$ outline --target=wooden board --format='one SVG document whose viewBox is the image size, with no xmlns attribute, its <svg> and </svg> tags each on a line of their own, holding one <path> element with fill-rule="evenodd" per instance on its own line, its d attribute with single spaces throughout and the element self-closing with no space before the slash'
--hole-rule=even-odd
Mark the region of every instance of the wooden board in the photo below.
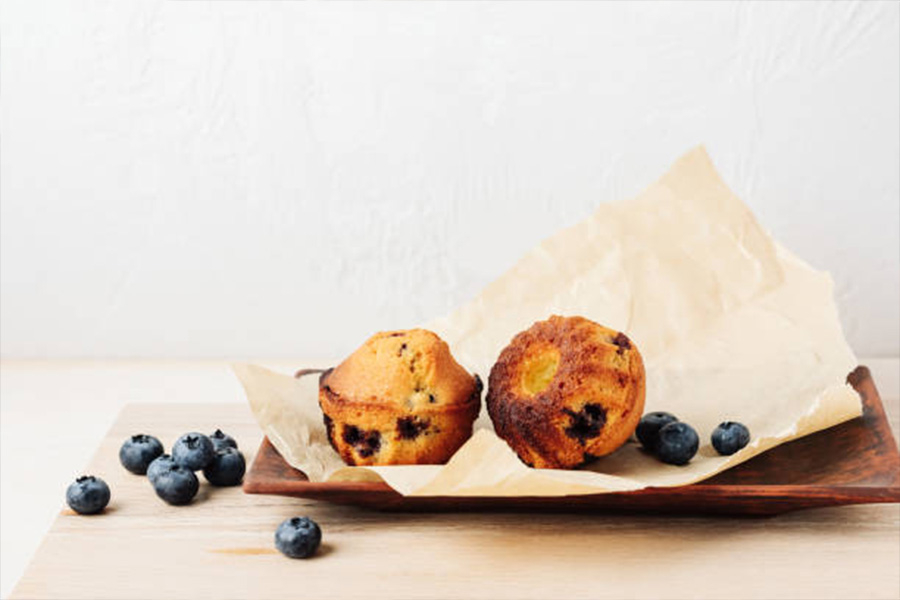
<svg viewBox="0 0 900 600">
<path fill-rule="evenodd" d="M 404 497 L 383 483 L 311 483 L 302 472 L 288 465 L 268 441 L 264 439 L 243 487 L 248 493 L 288 495 L 390 510 L 454 510 L 517 509 L 571 511 L 577 510 L 752 515 L 771 515 L 799 509 L 858 503 L 900 502 L 900 456 L 879 396 L 867 368 L 859 367 L 847 377 L 864 399 L 864 415 L 860 418 L 778 447 L 699 484 L 672 488 L 651 488 L 633 492 L 559 497 Z"/>
<path fill-rule="evenodd" d="M 86 472 L 106 478 L 114 496 L 106 514 L 87 518 L 62 510 L 12 594 L 12 598 L 68 599 L 189 598 L 441 598 L 648 598 L 671 597 L 720 598 L 900 598 L 900 510 L 897 505 L 869 505 L 802 511 L 772 519 L 745 519 L 586 514 L 458 513 L 432 514 L 387 513 L 287 497 L 242 494 L 239 488 L 211 490 L 204 484 L 194 505 L 170 508 L 156 498 L 145 478 L 129 474 L 118 464 L 117 450 L 124 437 L 137 432 L 154 433 L 168 446 L 181 432 L 221 427 L 235 436 L 251 461 L 262 436 L 244 405 L 128 405 L 103 441 Z M 321 524 L 325 535 L 321 553 L 308 561 L 287 560 L 273 550 L 273 531 L 284 518 L 309 514 Z M 59 481 L 60 507 L 67 482 Z"/>
</svg>

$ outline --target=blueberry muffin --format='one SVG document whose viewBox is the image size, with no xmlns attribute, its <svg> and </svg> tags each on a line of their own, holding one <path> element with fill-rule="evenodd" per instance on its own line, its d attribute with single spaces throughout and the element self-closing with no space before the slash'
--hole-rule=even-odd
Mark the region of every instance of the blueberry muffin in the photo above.
<svg viewBox="0 0 900 600">
<path fill-rule="evenodd" d="M 581 317 L 553 316 L 516 335 L 501 353 L 490 374 L 486 403 L 496 432 L 518 455 L 523 462 L 536 468 L 571 468 L 612 452 L 621 446 L 634 431 L 642 415 L 645 395 L 645 375 L 641 356 L 634 344 L 626 335 Z"/>
<path fill-rule="evenodd" d="M 453 359 L 447 344 L 432 332 L 422 329 L 382 332 L 374 335 L 337 367 L 322 374 L 319 385 L 319 400 L 331 444 L 348 465 L 433 464 L 446 462 L 472 434 L 473 423 L 479 413 L 482 384 L 477 375 L 471 375 Z"/>
</svg>

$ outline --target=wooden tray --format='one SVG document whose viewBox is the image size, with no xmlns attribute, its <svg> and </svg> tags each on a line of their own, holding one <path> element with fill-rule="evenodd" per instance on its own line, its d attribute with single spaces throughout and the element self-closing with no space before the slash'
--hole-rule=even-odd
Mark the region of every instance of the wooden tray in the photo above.
<svg viewBox="0 0 900 600">
<path fill-rule="evenodd" d="M 555 497 L 421 497 L 403 496 L 384 483 L 311 483 L 302 472 L 289 466 L 265 438 L 243 484 L 244 492 L 252 494 L 271 494 L 300 497 L 385 510 L 433 511 L 468 510 L 613 511 L 748 515 L 772 515 L 799 509 L 851 504 L 900 502 L 900 455 L 876 388 L 866 367 L 860 365 L 846 379 L 861 394 L 864 404 L 864 416 L 809 436 L 784 444 L 701 483 L 681 487 L 649 488 L 631 492 Z"/>
</svg>

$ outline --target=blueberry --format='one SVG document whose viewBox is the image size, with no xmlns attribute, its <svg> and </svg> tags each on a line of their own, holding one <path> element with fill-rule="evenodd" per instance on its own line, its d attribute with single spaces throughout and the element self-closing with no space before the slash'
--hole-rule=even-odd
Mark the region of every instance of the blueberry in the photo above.
<svg viewBox="0 0 900 600">
<path fill-rule="evenodd" d="M 641 419 L 637 427 L 636 432 L 637 437 L 641 444 L 649 451 L 655 452 L 658 443 L 659 435 L 659 430 L 665 425 L 678 421 L 677 417 L 667 412 L 660 412 L 646 413 Z"/>
<path fill-rule="evenodd" d="M 711 438 L 712 444 L 718 453 L 722 455 L 729 455 L 733 454 L 747 445 L 750 440 L 750 433 L 748 428 L 743 424 L 736 422 L 725 421 L 717 426 L 712 433 Z"/>
<path fill-rule="evenodd" d="M 680 422 L 673 422 L 662 427 L 658 433 L 659 439 L 656 454 L 661 461 L 675 465 L 683 465 L 689 462 L 696 453 L 699 446 L 699 438 L 696 432 L 690 425 Z"/>
<path fill-rule="evenodd" d="M 173 458 L 168 454 L 163 454 L 158 457 L 151 463 L 147 469 L 147 477 L 151 483 L 164 471 L 169 469 L 173 466 L 177 464 Z"/>
<path fill-rule="evenodd" d="M 180 465 L 188 469 L 195 471 L 203 469 L 210 464 L 215 457 L 215 450 L 212 442 L 208 436 L 194 432 L 181 436 L 174 444 L 172 450 L 172 455 L 175 461 Z"/>
<path fill-rule="evenodd" d="M 92 476 L 80 476 L 68 488 L 66 494 L 66 501 L 70 508 L 80 514 L 95 514 L 101 512 L 108 504 L 111 496 L 109 487 L 102 479 Z"/>
<path fill-rule="evenodd" d="M 231 447 L 226 447 L 217 453 L 215 458 L 212 463 L 202 470 L 205 477 L 212 485 L 219 486 L 234 486 L 240 484 L 246 469 L 244 457 L 239 451 Z"/>
<path fill-rule="evenodd" d="M 175 463 L 169 468 L 161 471 L 157 474 L 152 482 L 156 494 L 167 503 L 174 505 L 184 505 L 190 503 L 199 489 L 199 480 L 193 471 Z"/>
<path fill-rule="evenodd" d="M 150 463 L 164 452 L 163 445 L 158 439 L 152 436 L 142 434 L 138 434 L 126 439 L 122 445 L 119 452 L 119 458 L 122 465 L 129 471 L 135 474 L 141 475 L 145 474 Z"/>
<path fill-rule="evenodd" d="M 287 556 L 293 558 L 306 558 L 314 554 L 321 541 L 321 530 L 315 522 L 307 517 L 294 517 L 281 523 L 275 533 L 275 545 L 277 549 Z"/>
<path fill-rule="evenodd" d="M 238 445 L 235 439 L 229 435 L 224 433 L 220 429 L 216 429 L 216 431 L 209 436 L 213 444 L 216 451 L 220 451 L 226 447 L 229 447 L 237 449 Z"/>
</svg>

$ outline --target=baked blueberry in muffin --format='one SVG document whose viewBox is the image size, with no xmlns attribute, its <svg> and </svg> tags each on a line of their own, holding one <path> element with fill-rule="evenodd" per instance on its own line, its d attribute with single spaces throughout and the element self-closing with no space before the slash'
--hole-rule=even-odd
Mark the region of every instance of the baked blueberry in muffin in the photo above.
<svg viewBox="0 0 900 600">
<path fill-rule="evenodd" d="M 482 386 L 479 378 L 470 374 L 454 360 L 447 344 L 432 332 L 422 329 L 376 333 L 337 367 L 322 374 L 319 385 L 319 400 L 331 444 L 348 465 L 431 464 L 446 462 L 471 435 L 473 423 L 479 412 Z"/>
<path fill-rule="evenodd" d="M 612 452 L 621 446 L 635 430 L 643 411 L 645 391 L 645 375 L 641 356 L 635 345 L 625 334 L 602 326 L 585 318 L 553 316 L 516 335 L 501 353 L 490 374 L 486 404 L 496 432 L 516 452 L 523 462 L 536 468 L 571 468 Z"/>
</svg>

